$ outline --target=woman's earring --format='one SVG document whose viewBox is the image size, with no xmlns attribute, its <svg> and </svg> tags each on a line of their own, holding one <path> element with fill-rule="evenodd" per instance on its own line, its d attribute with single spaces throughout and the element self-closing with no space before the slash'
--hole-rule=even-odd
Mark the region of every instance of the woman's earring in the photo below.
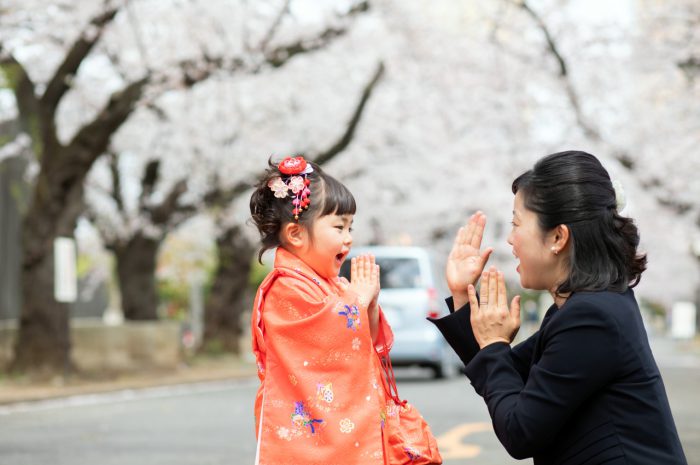
<svg viewBox="0 0 700 465">
<path fill-rule="evenodd" d="M 552 245 L 551 250 L 555 255 L 558 255 L 558 250 L 555 250 L 557 249 L 553 246 Z"/>
</svg>

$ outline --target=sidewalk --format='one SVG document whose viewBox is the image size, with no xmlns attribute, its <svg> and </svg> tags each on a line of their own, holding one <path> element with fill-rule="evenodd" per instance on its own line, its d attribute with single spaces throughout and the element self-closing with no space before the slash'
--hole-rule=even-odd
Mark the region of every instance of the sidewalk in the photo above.
<svg viewBox="0 0 700 465">
<path fill-rule="evenodd" d="M 41 383 L 31 382 L 22 378 L 13 378 L 0 374 L 0 405 L 43 400 L 89 394 L 163 386 L 254 377 L 256 373 L 255 364 L 232 355 L 208 358 L 197 358 L 173 371 L 146 371 L 131 373 L 98 376 L 94 375 L 75 375 L 68 378 L 55 377 L 52 381 Z"/>
</svg>

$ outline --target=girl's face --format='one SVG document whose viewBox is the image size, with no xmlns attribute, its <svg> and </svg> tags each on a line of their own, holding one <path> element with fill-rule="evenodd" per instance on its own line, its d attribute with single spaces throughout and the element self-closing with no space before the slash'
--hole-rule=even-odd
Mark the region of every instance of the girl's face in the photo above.
<svg viewBox="0 0 700 465">
<path fill-rule="evenodd" d="M 337 277 L 342 264 L 350 251 L 352 244 L 351 228 L 354 215 L 350 214 L 341 215 L 331 214 L 316 219 L 311 226 L 312 232 L 311 238 L 307 233 L 305 237 L 305 245 L 301 251 L 303 260 L 319 275 L 327 279 L 332 279 Z"/>
<path fill-rule="evenodd" d="M 514 199 L 514 206 L 511 232 L 508 237 L 507 241 L 512 247 L 513 254 L 519 261 L 517 268 L 520 278 L 520 283 L 523 288 L 538 290 L 546 290 L 550 291 L 557 286 L 559 277 L 561 273 L 561 257 L 554 254 L 552 247 L 555 243 L 554 233 L 545 233 L 541 230 L 536 213 L 525 208 L 521 192 L 517 192 Z"/>
</svg>

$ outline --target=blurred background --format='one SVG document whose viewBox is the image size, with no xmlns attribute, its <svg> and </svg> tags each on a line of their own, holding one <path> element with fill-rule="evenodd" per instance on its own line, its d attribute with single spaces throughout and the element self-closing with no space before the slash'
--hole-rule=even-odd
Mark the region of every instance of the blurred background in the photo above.
<svg viewBox="0 0 700 465">
<path fill-rule="evenodd" d="M 625 189 L 625 213 L 637 220 L 649 265 L 637 290 L 690 462 L 700 464 L 700 413 L 689 408 L 700 381 L 699 345 L 695 335 L 700 287 L 700 4 L 695 0 L 432 0 L 268 0 L 1 0 L 0 5 L 0 415 L 0 444 L 10 463 L 43 463 L 41 451 L 27 452 L 38 424 L 74 425 L 76 435 L 53 442 L 61 445 L 82 437 L 89 416 L 54 417 L 18 403 L 96 392 L 197 380 L 202 391 L 188 394 L 211 403 L 192 408 L 191 419 L 209 407 L 220 424 L 195 423 L 177 434 L 216 428 L 207 447 L 189 454 L 157 455 L 175 442 L 170 420 L 152 427 L 163 434 L 163 446 L 128 459 L 122 442 L 84 449 L 82 455 L 61 455 L 61 447 L 44 450 L 53 463 L 89 463 L 92 454 L 113 448 L 116 463 L 222 463 L 253 461 L 252 398 L 256 386 L 249 352 L 248 319 L 253 293 L 267 270 L 257 262 L 257 232 L 248 224 L 250 187 L 272 158 L 303 154 L 349 187 L 359 203 L 353 233 L 355 245 L 418 246 L 429 250 L 441 270 L 456 230 L 479 208 L 489 216 L 484 243 L 496 249 L 490 261 L 505 271 L 511 292 L 521 292 L 508 243 L 512 206 L 511 181 L 545 154 L 574 148 L 594 153 Z M 446 463 L 506 463 L 481 404 L 464 380 L 429 382 L 407 371 L 401 382 L 446 445 Z M 526 292 L 527 331 L 533 330 L 547 297 Z M 469 408 L 458 415 L 433 400 L 447 396 L 468 397 Z M 135 431 L 133 419 L 153 416 L 124 413 L 124 431 Z M 179 404 L 153 406 L 155 413 L 182 408 Z M 465 436 L 478 433 L 478 445 L 464 445 Z"/>
</svg>

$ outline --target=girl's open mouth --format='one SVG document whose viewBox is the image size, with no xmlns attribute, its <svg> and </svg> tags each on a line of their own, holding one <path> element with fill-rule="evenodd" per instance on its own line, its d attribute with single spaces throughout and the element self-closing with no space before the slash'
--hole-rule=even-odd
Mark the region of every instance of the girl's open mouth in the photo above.
<svg viewBox="0 0 700 465">
<path fill-rule="evenodd" d="M 335 256 L 336 261 L 338 264 L 342 264 L 346 256 L 346 253 L 340 253 Z"/>
</svg>

